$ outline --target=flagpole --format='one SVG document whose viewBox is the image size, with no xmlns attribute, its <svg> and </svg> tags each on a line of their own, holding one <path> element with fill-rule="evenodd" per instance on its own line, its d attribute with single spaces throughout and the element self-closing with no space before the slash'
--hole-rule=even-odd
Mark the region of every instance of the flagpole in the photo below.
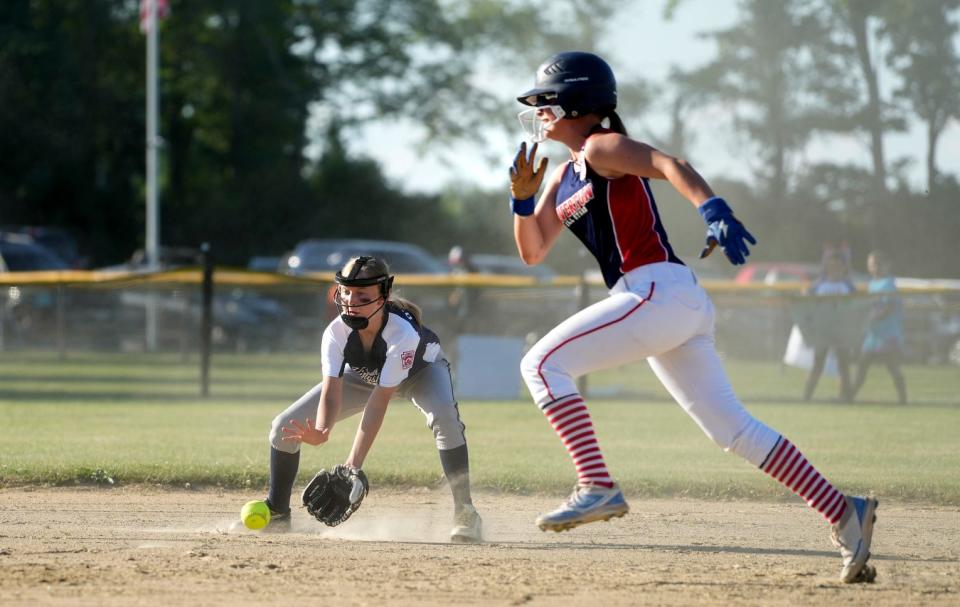
<svg viewBox="0 0 960 607">
<path fill-rule="evenodd" d="M 157 184 L 158 112 L 158 85 L 157 81 L 158 63 L 158 0 L 148 0 L 149 8 L 147 39 L 146 126 L 146 223 L 145 250 L 148 269 L 155 272 L 159 267 L 159 232 L 158 219 L 159 209 Z M 146 312 L 146 347 L 148 351 L 155 351 L 157 344 L 157 329 L 158 313 L 155 297 L 149 297 Z"/>
<path fill-rule="evenodd" d="M 146 196 L 146 233 L 145 246 L 148 265 L 152 271 L 158 268 L 158 205 L 157 182 L 158 112 L 158 89 L 157 82 L 158 60 L 158 41 L 157 0 L 149 0 L 149 6 L 147 52 L 147 91 L 146 173 Z"/>
</svg>

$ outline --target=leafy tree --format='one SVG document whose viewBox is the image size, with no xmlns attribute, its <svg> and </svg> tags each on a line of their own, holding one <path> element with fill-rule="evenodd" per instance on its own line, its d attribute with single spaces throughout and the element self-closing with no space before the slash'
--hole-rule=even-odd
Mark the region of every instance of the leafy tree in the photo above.
<svg viewBox="0 0 960 607">
<path fill-rule="evenodd" d="M 504 109 L 514 102 L 483 82 L 484 69 L 510 64 L 520 70 L 555 48 L 570 48 L 611 12 L 614 2 L 550 4 L 533 0 L 505 3 L 476 0 L 454 3 L 437 0 L 214 0 L 202 3 L 172 0 L 172 14 L 161 26 L 162 241 L 173 245 L 211 241 L 224 261 L 238 263 L 251 253 L 283 250 L 313 229 L 350 230 L 357 236 L 385 233 L 378 218 L 366 218 L 360 209 L 404 208 L 414 214 L 441 203 L 437 197 L 407 196 L 383 179 L 374 163 L 345 154 L 338 138 L 349 138 L 351 126 L 381 119 L 403 119 L 417 123 L 435 143 L 473 135 L 477 126 L 511 118 Z M 0 201 L 4 222 L 53 223 L 75 228 L 98 264 L 128 256 L 143 236 L 144 38 L 136 28 L 138 3 L 132 0 L 65 1 L 13 0 L 0 4 L 0 22 L 4 42 L 0 50 L 0 124 L 5 135 L 0 145 Z M 329 159 L 304 158 L 303 150 L 313 136 L 325 143 Z M 409 224 L 394 222 L 396 238 L 423 236 Z M 308 128 L 311 107 L 325 118 L 316 129 Z M 577 15 L 583 29 L 571 36 L 566 26 Z M 328 208 L 330 196 L 342 202 L 340 207 Z"/>
<path fill-rule="evenodd" d="M 820 19 L 804 0 L 769 2 L 761 0 L 742 0 L 742 20 L 727 29 L 705 34 L 718 43 L 718 53 L 715 59 L 702 68 L 686 73 L 683 85 L 696 94 L 701 103 L 725 103 L 733 109 L 735 126 L 754 143 L 757 151 L 757 164 L 753 169 L 765 182 L 765 194 L 774 202 L 783 201 L 787 193 L 791 155 L 801 151 L 817 128 L 819 116 L 824 115 L 826 102 L 814 85 L 820 75 L 813 72 L 813 60 L 807 50 L 811 46 L 825 41 L 827 34 Z"/>
<path fill-rule="evenodd" d="M 450 246 L 448 239 L 455 234 L 459 224 L 454 216 L 446 212 L 436 195 L 404 194 L 390 184 L 375 161 L 365 158 L 352 158 L 343 144 L 339 130 L 332 128 L 327 137 L 327 150 L 310 170 L 308 182 L 314 198 L 311 204 L 312 210 L 298 215 L 303 236 L 328 237 L 360 237 L 393 240 L 409 239 L 440 253 Z"/>
<path fill-rule="evenodd" d="M 861 249 L 898 241 L 902 225 L 925 237 L 903 257 L 925 271 L 953 272 L 943 251 L 953 241 L 957 186 L 955 176 L 937 170 L 937 141 L 957 112 L 957 0 L 919 3 L 906 0 L 741 0 L 741 17 L 731 28 L 706 34 L 718 44 L 718 55 L 701 69 L 674 73 L 666 84 L 645 82 L 619 68 L 616 54 L 604 44 L 620 5 L 612 0 L 445 1 L 441 0 L 212 0 L 202 3 L 172 0 L 172 16 L 161 25 L 162 241 L 173 245 L 212 241 L 222 262 L 241 263 L 251 253 L 278 253 L 307 236 L 350 236 L 418 240 L 440 254 L 455 242 L 477 249 L 511 249 L 509 215 L 501 208 L 503 193 L 466 190 L 455 184 L 437 196 L 408 194 L 384 177 L 378 165 L 347 145 L 361 126 L 399 120 L 417 126 L 424 140 L 410 142 L 410 154 L 438 153 L 447 143 L 469 141 L 478 156 L 491 153 L 476 129 L 500 124 L 515 133 L 515 100 L 501 82 L 518 74 L 528 75 L 547 54 L 576 47 L 607 55 L 620 75 L 621 112 L 631 131 L 674 154 L 687 155 L 692 137 L 683 122 L 702 102 L 728 106 L 738 134 L 751 143 L 757 183 L 714 183 L 736 200 L 738 211 L 764 242 L 756 255 L 807 258 L 818 254 L 810 238 L 840 231 Z M 137 247 L 143 236 L 144 37 L 138 32 L 136 0 L 10 0 L 0 4 L 0 211 L 3 223 L 44 223 L 72 227 L 97 263 L 116 261 Z M 903 125 L 908 116 L 926 124 L 929 197 L 910 191 L 899 163 L 884 158 L 883 137 Z M 814 135 L 828 133 L 867 133 L 870 143 L 871 169 L 805 161 L 803 155 Z M 703 237 L 696 215 L 659 190 L 664 214 L 679 251 Z M 637 111 L 654 102 L 653 92 L 670 103 L 670 128 L 649 129 Z M 876 72 L 881 49 L 899 81 L 892 104 L 882 98 Z M 586 265 L 574 243 L 552 258 L 564 272 Z M 668 0 L 668 11 L 684 3 Z"/>
<path fill-rule="evenodd" d="M 957 0 L 944 0 L 934 3 L 920 3 L 902 0 L 887 6 L 883 29 L 891 44 L 887 59 L 901 79 L 901 84 L 894 92 L 926 125 L 927 148 L 926 153 L 927 191 L 933 192 L 939 180 L 936 165 L 937 144 L 950 119 L 960 119 L 960 62 L 954 41 L 958 32 L 957 11 L 960 4 Z"/>
<path fill-rule="evenodd" d="M 870 148 L 873 165 L 873 187 L 878 192 L 886 190 L 886 166 L 883 143 L 884 128 L 883 103 L 880 97 L 877 67 L 878 63 L 875 50 L 876 43 L 871 40 L 871 22 L 882 4 L 868 0 L 831 0 L 828 4 L 832 12 L 845 27 L 853 39 L 852 49 L 855 54 L 865 85 L 867 96 L 867 102 L 861 113 L 861 123 L 870 135 Z"/>
<path fill-rule="evenodd" d="M 132 249 L 125 236 L 142 233 L 142 216 L 132 212 L 138 198 L 144 161 L 143 84 L 143 45 L 136 27 L 136 7 L 124 2 L 82 2 L 78 0 L 12 0 L 0 4 L 0 161 L 0 213 L 3 223 L 54 224 L 73 227 L 81 237 L 83 248 L 99 259 L 116 258 Z"/>
</svg>

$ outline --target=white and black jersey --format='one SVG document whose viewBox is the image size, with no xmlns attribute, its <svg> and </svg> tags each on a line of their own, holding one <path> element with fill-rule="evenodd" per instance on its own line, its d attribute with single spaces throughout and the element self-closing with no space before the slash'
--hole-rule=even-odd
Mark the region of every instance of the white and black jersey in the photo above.
<svg viewBox="0 0 960 607">
<path fill-rule="evenodd" d="M 440 340 L 432 330 L 418 324 L 412 314 L 388 301 L 384 308 L 386 321 L 374 341 L 370 352 L 365 352 L 358 334 L 347 326 L 339 316 L 332 321 L 323 334 L 322 343 L 322 369 L 324 376 L 341 377 L 347 368 L 366 383 L 374 386 L 397 387 L 401 382 L 441 356 Z"/>
</svg>

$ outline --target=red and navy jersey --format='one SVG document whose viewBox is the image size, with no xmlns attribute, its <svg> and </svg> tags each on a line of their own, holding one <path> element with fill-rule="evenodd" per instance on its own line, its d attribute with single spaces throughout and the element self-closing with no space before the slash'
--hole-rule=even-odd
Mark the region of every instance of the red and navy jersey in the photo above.
<svg viewBox="0 0 960 607">
<path fill-rule="evenodd" d="M 568 162 L 563 172 L 556 198 L 556 211 L 559 218 L 584 244 L 598 261 L 607 287 L 612 288 L 623 274 L 643 265 L 660 262 L 671 262 L 683 265 L 682 261 L 674 254 L 661 220 L 647 179 L 628 174 L 614 180 L 598 175 L 584 160 Z"/>
</svg>

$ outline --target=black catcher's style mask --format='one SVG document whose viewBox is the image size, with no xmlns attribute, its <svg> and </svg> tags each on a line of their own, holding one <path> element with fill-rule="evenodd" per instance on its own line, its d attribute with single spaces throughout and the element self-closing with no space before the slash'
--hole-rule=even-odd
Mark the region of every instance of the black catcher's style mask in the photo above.
<svg viewBox="0 0 960 607">
<path fill-rule="evenodd" d="M 383 308 L 389 295 L 395 277 L 385 274 L 360 278 L 358 276 L 365 266 L 369 265 L 374 258 L 369 256 L 359 256 L 346 277 L 339 270 L 335 276 L 335 282 L 339 285 L 351 287 L 358 287 L 379 285 L 380 297 L 373 301 L 358 306 L 350 305 L 351 308 L 363 307 L 382 302 L 378 308 L 366 316 L 351 315 L 344 312 L 344 305 L 338 288 L 335 295 L 335 301 L 341 318 L 346 325 L 354 330 L 362 330 L 368 326 L 370 318 Z"/>
</svg>

